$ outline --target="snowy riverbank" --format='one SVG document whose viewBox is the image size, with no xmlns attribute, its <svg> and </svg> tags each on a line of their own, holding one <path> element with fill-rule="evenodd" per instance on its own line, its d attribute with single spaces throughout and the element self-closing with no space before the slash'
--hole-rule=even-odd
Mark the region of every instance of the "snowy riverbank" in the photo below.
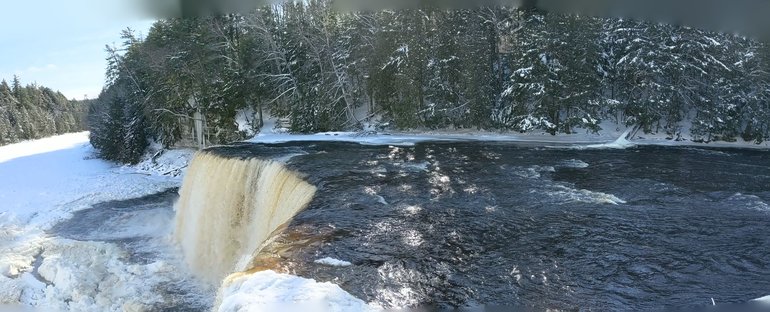
<svg viewBox="0 0 770 312">
<path fill-rule="evenodd" d="M 405 146 L 411 145 L 423 141 L 479 141 L 528 143 L 546 146 L 584 148 L 626 148 L 639 145 L 668 146 L 681 146 L 715 148 L 729 148 L 770 149 L 770 141 L 757 144 L 753 142 L 747 142 L 739 138 L 734 142 L 726 142 L 718 141 L 706 143 L 694 141 L 692 137 L 683 134 L 677 141 L 664 134 L 643 134 L 638 133 L 633 137 L 623 138 L 633 130 L 607 122 L 602 124 L 602 130 L 597 133 L 592 133 L 585 130 L 579 130 L 572 134 L 560 134 L 554 135 L 541 131 L 534 131 L 525 133 L 507 132 L 495 132 L 471 129 L 447 129 L 433 130 L 425 129 L 409 131 L 365 132 L 327 132 L 312 134 L 289 134 L 286 128 L 275 128 L 275 121 L 270 121 L 252 138 L 245 141 L 256 143 L 281 143 L 293 141 L 340 141 L 376 145 L 383 144 Z"/>
<path fill-rule="evenodd" d="M 173 265 L 161 261 L 144 265 L 126 263 L 126 255 L 114 245 L 108 243 L 75 241 L 52 236 L 47 233 L 54 225 L 72 216 L 74 212 L 88 208 L 99 202 L 135 198 L 179 186 L 179 178 L 140 172 L 132 168 L 123 167 L 95 158 L 93 149 L 88 142 L 88 132 L 64 135 L 0 147 L 0 240 L 0 304 L 35 306 L 44 311 L 96 311 L 139 310 L 159 300 L 153 293 L 152 287 L 172 279 L 160 272 L 165 271 L 171 272 Z"/>
</svg>

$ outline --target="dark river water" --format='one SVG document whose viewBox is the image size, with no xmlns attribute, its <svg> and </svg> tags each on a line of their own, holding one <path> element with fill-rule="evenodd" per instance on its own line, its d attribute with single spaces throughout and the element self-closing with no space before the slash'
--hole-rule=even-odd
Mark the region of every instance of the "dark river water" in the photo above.
<svg viewBox="0 0 770 312">
<path fill-rule="evenodd" d="M 719 304 L 740 304 L 770 293 L 770 153 L 761 151 L 716 149 L 644 147 L 622 150 L 582 150 L 540 147 L 507 143 L 420 143 L 409 147 L 377 146 L 328 142 L 308 142 L 267 145 L 250 144 L 215 148 L 215 152 L 231 156 L 282 159 L 319 189 L 313 201 L 263 253 L 265 267 L 322 281 L 330 281 L 363 300 L 389 307 L 445 308 L 487 306 L 509 306 L 564 310 L 659 310 L 665 307 L 690 308 L 707 307 L 713 300 Z M 54 230 L 74 239 L 117 241 L 141 262 L 154 256 L 142 252 L 134 237 L 103 237 L 80 229 L 89 228 L 138 209 L 167 214 L 176 195 L 173 191 L 139 200 L 109 203 L 99 209 L 87 210 Z M 313 262 L 326 256 L 351 262 L 351 267 L 333 267 Z M 178 302 L 162 310 L 207 308 Z M 183 286 L 171 286 L 167 292 L 184 292 Z"/>
<path fill-rule="evenodd" d="M 332 281 L 357 297 L 383 305 L 439 308 L 495 305 L 572 310 L 655 310 L 664 307 L 704 307 L 712 303 L 743 303 L 770 293 L 770 153 L 760 151 L 646 147 L 623 150 L 580 150 L 486 143 L 421 143 L 411 147 L 366 146 L 344 143 L 297 143 L 266 146 L 249 145 L 218 149 L 223 154 L 268 157 L 303 154 L 291 158 L 289 167 L 306 175 L 320 189 L 307 210 L 299 214 L 271 250 L 284 271 L 323 281 Z M 351 262 L 350 267 L 328 267 L 312 261 L 326 256 Z"/>
</svg>

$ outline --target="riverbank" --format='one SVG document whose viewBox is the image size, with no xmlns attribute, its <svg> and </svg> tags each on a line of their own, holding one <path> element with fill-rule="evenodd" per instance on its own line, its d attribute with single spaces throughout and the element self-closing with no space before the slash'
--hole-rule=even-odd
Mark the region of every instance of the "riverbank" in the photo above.
<svg viewBox="0 0 770 312">
<path fill-rule="evenodd" d="M 675 147 L 679 146 L 711 148 L 737 148 L 770 150 L 770 141 L 758 144 L 754 142 L 747 142 L 740 139 L 734 142 L 726 142 L 718 141 L 705 143 L 693 141 L 690 137 L 684 136 L 676 140 L 669 138 L 665 135 L 637 135 L 633 137 L 626 137 L 632 129 L 620 129 L 595 133 L 558 134 L 554 135 L 546 133 L 506 133 L 471 130 L 464 131 L 458 130 L 395 131 L 391 132 L 327 132 L 312 134 L 290 134 L 284 131 L 274 131 L 270 129 L 264 129 L 261 133 L 245 141 L 253 143 L 282 143 L 294 141 L 340 141 L 374 145 L 390 145 L 409 146 L 418 142 L 431 141 L 445 141 L 449 142 L 464 141 L 479 141 L 524 143 L 548 146 L 582 148 L 625 148 L 641 145 L 666 146 Z"/>
</svg>

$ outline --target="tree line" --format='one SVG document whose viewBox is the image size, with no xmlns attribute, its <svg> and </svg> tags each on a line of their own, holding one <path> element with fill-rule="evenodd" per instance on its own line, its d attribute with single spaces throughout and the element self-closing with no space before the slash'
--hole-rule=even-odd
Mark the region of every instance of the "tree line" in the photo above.
<svg viewBox="0 0 770 312">
<path fill-rule="evenodd" d="M 0 81 L 0 146 L 26 140 L 36 139 L 54 135 L 80 131 L 85 131 L 87 127 L 86 119 L 88 104 L 69 100 L 61 93 L 45 87 L 32 84 L 23 86 L 18 78 L 14 76 L 10 85 L 6 80 Z"/>
<path fill-rule="evenodd" d="M 337 11 L 329 0 L 311 0 L 266 6 L 249 13 L 157 21 L 144 38 L 127 29 L 120 47 L 108 47 L 108 82 L 98 100 L 91 106 L 89 118 L 93 142 L 106 158 L 130 162 L 137 160 L 152 139 L 168 147 L 194 137 L 213 143 L 231 142 L 247 135 L 235 122 L 244 114 L 249 115 L 253 130 L 261 128 L 264 112 L 287 120 L 293 133 L 360 129 L 374 119 L 394 129 L 461 128 L 524 132 L 573 133 L 577 131 L 600 131 L 607 121 L 645 133 L 664 133 L 673 139 L 686 135 L 704 141 L 744 139 L 759 142 L 770 138 L 770 47 L 764 43 L 736 35 L 641 21 L 549 13 L 531 9 L 492 7 L 453 10 L 433 8 L 355 12 Z M 195 122 L 205 125 L 203 133 L 194 134 Z"/>
</svg>

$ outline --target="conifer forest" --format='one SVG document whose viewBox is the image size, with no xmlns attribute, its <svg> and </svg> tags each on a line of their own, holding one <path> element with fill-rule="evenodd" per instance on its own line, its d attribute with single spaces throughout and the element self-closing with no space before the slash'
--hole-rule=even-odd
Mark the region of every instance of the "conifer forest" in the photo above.
<svg viewBox="0 0 770 312">
<path fill-rule="evenodd" d="M 109 65 L 105 90 L 90 107 L 89 120 L 93 143 L 105 158 L 129 162 L 137 161 L 151 140 L 170 147 L 187 137 L 195 119 L 205 123 L 207 141 L 221 144 L 242 139 L 249 135 L 235 120 L 245 113 L 252 129 L 258 132 L 267 114 L 285 121 L 292 132 L 301 133 L 361 129 L 370 124 L 389 129 L 470 129 L 521 133 L 537 131 L 553 134 L 600 131 L 608 124 L 631 128 L 636 133 L 667 134 L 673 141 L 685 135 L 702 142 L 743 140 L 758 143 L 770 138 L 770 49 L 766 43 L 737 35 L 630 19 L 600 18 L 503 7 L 486 7 L 467 9 L 410 9 L 354 12 L 336 10 L 329 0 L 313 0 L 304 2 L 275 4 L 245 13 L 194 18 L 158 20 L 146 35 L 124 30 L 121 44 L 107 47 Z"/>
</svg>

